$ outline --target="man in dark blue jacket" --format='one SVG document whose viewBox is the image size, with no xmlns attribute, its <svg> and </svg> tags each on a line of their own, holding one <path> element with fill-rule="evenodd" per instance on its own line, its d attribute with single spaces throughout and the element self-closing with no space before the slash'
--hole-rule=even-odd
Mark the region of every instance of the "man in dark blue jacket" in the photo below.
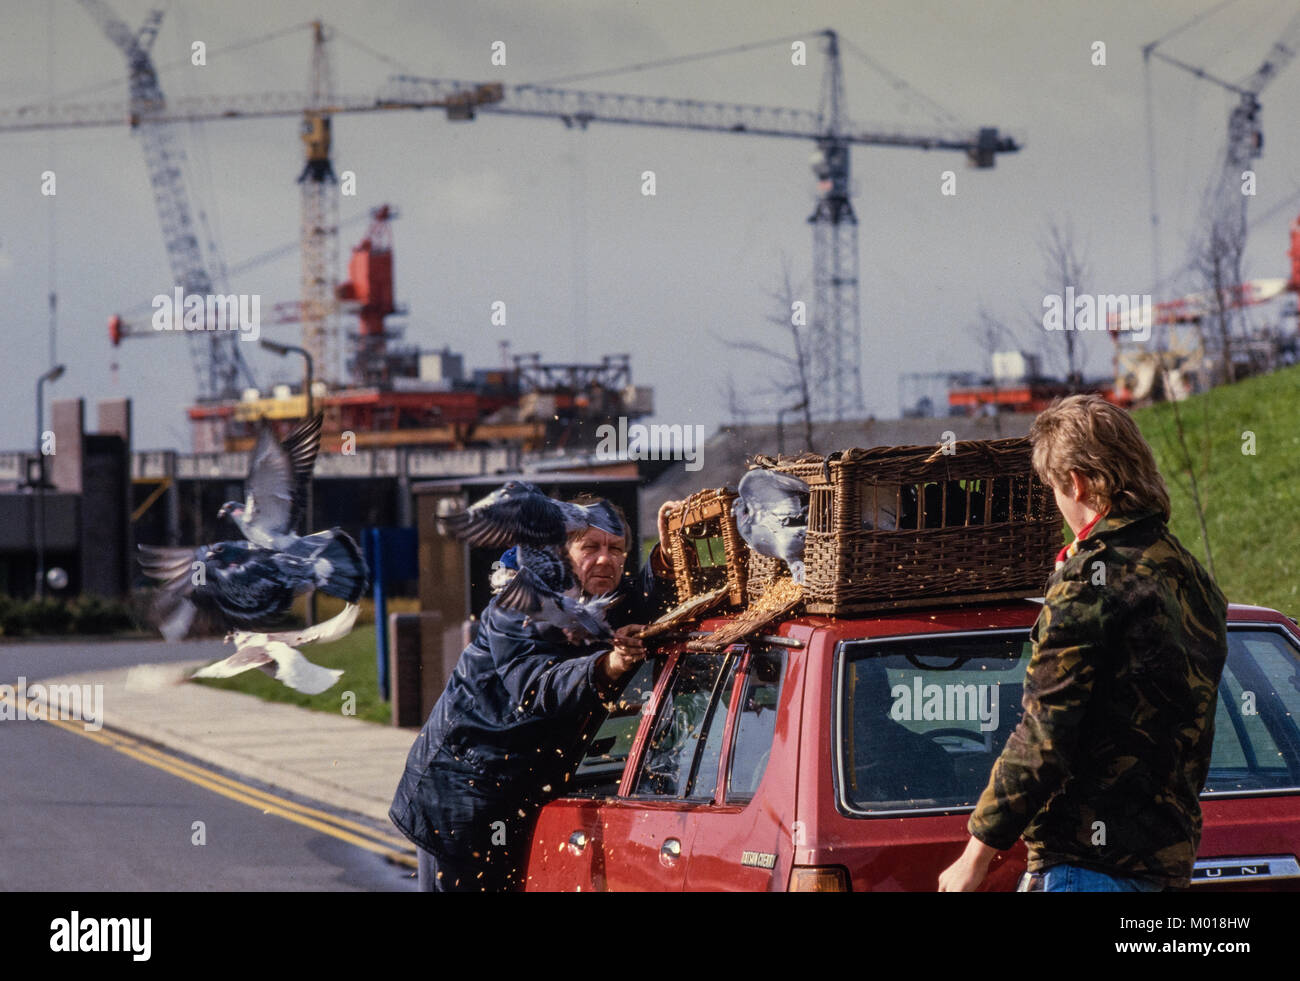
<svg viewBox="0 0 1300 981">
<path fill-rule="evenodd" d="M 616 698 L 645 654 L 635 628 L 656 619 L 672 600 L 671 577 L 657 546 L 640 577 L 623 574 L 631 537 L 625 521 L 623 537 L 592 528 L 571 536 L 565 549 L 585 598 L 618 590 L 625 595 L 609 612 L 609 623 L 617 628 L 613 643 L 572 642 L 561 631 L 525 624 L 522 612 L 499 609 L 493 600 L 484 611 L 476 639 L 465 649 L 444 691 L 412 747 L 390 811 L 391 820 L 419 849 L 422 891 L 521 891 L 532 833 L 539 807 L 559 794 L 582 755 L 581 733 L 602 704 Z M 668 503 L 660 511 L 660 539 L 664 538 Z"/>
</svg>

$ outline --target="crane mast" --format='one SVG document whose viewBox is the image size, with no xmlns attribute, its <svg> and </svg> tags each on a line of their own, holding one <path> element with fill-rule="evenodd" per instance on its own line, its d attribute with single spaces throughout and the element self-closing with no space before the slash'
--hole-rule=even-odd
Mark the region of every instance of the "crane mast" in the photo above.
<svg viewBox="0 0 1300 981">
<path fill-rule="evenodd" d="M 212 279 L 191 209 L 185 182 L 185 155 L 173 123 L 162 122 L 152 125 L 132 125 L 144 152 L 152 191 L 162 228 L 165 247 L 175 282 L 188 295 L 207 295 L 214 292 Z M 166 101 L 149 53 L 162 19 L 162 10 L 151 10 L 139 31 L 133 33 L 102 0 L 79 0 L 104 32 L 125 56 L 128 64 L 131 120 L 142 121 L 166 112 Z M 252 384 L 252 376 L 240 350 L 237 332 L 218 330 L 186 331 L 201 400 L 237 397 L 242 383 Z"/>
<path fill-rule="evenodd" d="M 332 85 L 323 24 L 317 20 L 313 25 L 313 51 L 311 60 L 309 106 L 304 114 L 302 136 L 306 149 L 306 161 L 297 182 L 301 185 L 301 313 L 304 344 L 316 367 L 317 377 L 327 384 L 339 381 L 338 336 L 333 276 L 338 264 L 338 182 L 331 163 L 331 117 L 326 108 L 332 102 Z"/>
</svg>

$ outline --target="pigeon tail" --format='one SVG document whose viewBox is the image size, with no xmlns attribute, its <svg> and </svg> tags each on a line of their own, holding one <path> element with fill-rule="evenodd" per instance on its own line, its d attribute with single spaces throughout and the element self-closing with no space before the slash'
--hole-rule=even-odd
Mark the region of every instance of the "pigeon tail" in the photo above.
<svg viewBox="0 0 1300 981">
<path fill-rule="evenodd" d="M 317 588 L 349 603 L 355 603 L 370 590 L 370 575 L 359 547 L 345 531 L 335 528 L 325 532 L 330 536 L 329 542 L 317 556 L 317 561 L 323 559 L 330 564 L 323 581 L 317 578 Z"/>
</svg>

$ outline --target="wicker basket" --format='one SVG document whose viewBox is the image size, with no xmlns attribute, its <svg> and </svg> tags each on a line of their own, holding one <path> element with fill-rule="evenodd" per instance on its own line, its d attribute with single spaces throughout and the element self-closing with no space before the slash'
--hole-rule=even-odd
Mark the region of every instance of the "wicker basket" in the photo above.
<svg viewBox="0 0 1300 981">
<path fill-rule="evenodd" d="M 733 605 L 744 605 L 746 601 L 746 579 L 749 549 L 738 533 L 732 507 L 737 495 L 731 487 L 698 491 L 669 513 L 667 543 L 679 604 L 724 585 L 728 588 L 727 601 Z"/>
<path fill-rule="evenodd" d="M 755 458 L 754 464 L 797 477 L 810 485 L 809 519 L 805 550 L 805 607 L 809 613 L 841 615 L 944 601 L 985 600 L 1040 595 L 1061 538 L 1061 518 L 1052 493 L 1033 473 L 1028 439 L 955 442 L 947 453 L 932 446 L 884 447 L 846 450 L 824 458 Z M 765 571 L 751 561 L 750 589 L 762 590 Z"/>
</svg>

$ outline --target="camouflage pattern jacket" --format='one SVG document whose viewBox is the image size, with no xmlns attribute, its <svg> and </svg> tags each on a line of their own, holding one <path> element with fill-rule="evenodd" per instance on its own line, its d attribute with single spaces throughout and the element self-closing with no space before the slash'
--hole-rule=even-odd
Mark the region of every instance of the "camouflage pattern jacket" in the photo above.
<svg viewBox="0 0 1300 981">
<path fill-rule="evenodd" d="M 1070 559 L 1049 580 L 1043 609 L 1032 631 L 1033 649 L 1024 684 L 1024 715 L 996 763 L 968 825 L 971 834 L 994 849 L 1007 849 L 1023 834 L 1032 873 L 1063 862 L 1162 883 L 1171 888 L 1187 888 L 1201 836 L 1202 819 L 1198 796 L 1208 775 L 1219 681 L 1227 654 L 1225 598 L 1207 573 L 1170 532 L 1158 512 L 1104 516 Z"/>
</svg>

